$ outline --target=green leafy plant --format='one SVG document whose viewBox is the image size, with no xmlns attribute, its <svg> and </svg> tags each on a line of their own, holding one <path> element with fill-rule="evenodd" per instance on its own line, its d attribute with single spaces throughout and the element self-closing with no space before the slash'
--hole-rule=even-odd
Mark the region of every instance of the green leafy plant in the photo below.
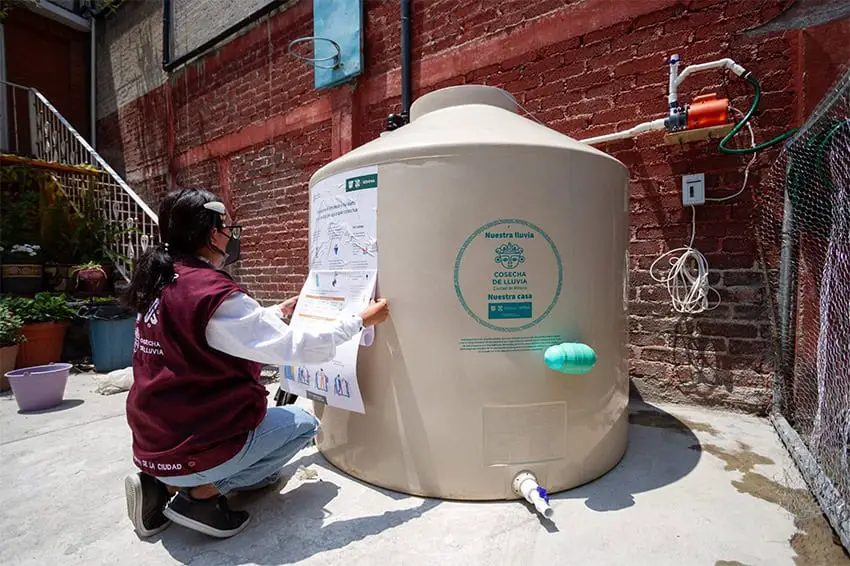
<svg viewBox="0 0 850 566">
<path fill-rule="evenodd" d="M 0 308 L 5 308 L 21 319 L 23 325 L 48 322 L 62 322 L 72 320 L 75 316 L 75 310 L 69 306 L 65 294 L 55 295 L 48 293 L 38 293 L 34 298 L 16 297 L 4 298 L 0 304 Z"/>
<path fill-rule="evenodd" d="M 40 188 L 46 174 L 37 168 L 24 165 L 3 165 L 0 169 L 0 198 L 3 204 L 0 208 L 0 246 L 5 250 L 10 250 L 15 244 L 40 244 L 39 228 Z"/>
<path fill-rule="evenodd" d="M 72 239 L 76 245 L 77 255 L 83 263 L 109 264 L 118 261 L 130 264 L 130 259 L 114 252 L 123 236 L 140 232 L 137 228 L 126 227 L 120 222 L 110 220 L 97 204 L 95 179 L 91 178 L 88 189 L 83 191 L 81 200 L 78 204 L 78 213 L 80 222 L 77 223 L 77 232 Z"/>
<path fill-rule="evenodd" d="M 23 324 L 23 320 L 4 305 L 0 305 L 0 347 L 7 347 L 15 345 L 26 341 L 21 331 Z"/>
<path fill-rule="evenodd" d="M 83 264 L 77 265 L 72 269 L 71 275 L 84 271 L 98 271 L 106 275 L 101 264 L 93 261 L 90 261 Z"/>
</svg>

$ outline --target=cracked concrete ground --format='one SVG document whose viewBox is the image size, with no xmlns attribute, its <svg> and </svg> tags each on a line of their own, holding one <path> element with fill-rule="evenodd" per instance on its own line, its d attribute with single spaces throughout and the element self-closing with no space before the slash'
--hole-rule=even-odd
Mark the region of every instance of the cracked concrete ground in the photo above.
<svg viewBox="0 0 850 566">
<path fill-rule="evenodd" d="M 125 512 L 123 477 L 134 470 L 130 457 L 130 433 L 124 417 L 125 394 L 102 396 L 96 393 L 92 375 L 71 376 L 62 407 L 40 414 L 20 414 L 11 396 L 0 397 L 0 563 L 11 565 L 133 564 L 264 565 L 294 564 L 479 565 L 600 565 L 641 564 L 686 566 L 757 565 L 850 565 L 767 420 L 691 407 L 632 404 L 629 448 L 623 461 L 610 473 L 588 485 L 553 496 L 555 524 L 544 523 L 521 502 L 468 503 L 421 499 L 374 488 L 341 474 L 312 449 L 303 451 L 288 467 L 289 482 L 273 491 L 233 499 L 233 505 L 251 510 L 253 523 L 241 534 L 229 540 L 215 540 L 174 525 L 154 539 L 140 540 L 132 530 Z"/>
</svg>

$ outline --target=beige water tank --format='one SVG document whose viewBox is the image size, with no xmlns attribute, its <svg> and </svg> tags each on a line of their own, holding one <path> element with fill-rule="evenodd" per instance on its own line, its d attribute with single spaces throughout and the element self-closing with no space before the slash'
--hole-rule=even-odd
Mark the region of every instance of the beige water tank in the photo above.
<svg viewBox="0 0 850 566">
<path fill-rule="evenodd" d="M 365 415 L 317 405 L 323 426 L 317 445 L 324 456 L 338 468 L 370 484 L 416 495 L 469 500 L 516 498 L 511 481 L 522 471 L 531 471 L 549 492 L 561 491 L 595 479 L 619 463 L 627 443 L 627 316 L 628 173 L 616 159 L 519 115 L 515 100 L 503 90 L 482 86 L 460 86 L 427 94 L 412 104 L 411 124 L 362 146 L 322 168 L 311 178 L 310 187 L 329 176 L 368 166 L 378 166 L 378 293 L 391 303 L 391 320 L 377 329 L 373 346 L 360 349 L 358 376 L 365 407 Z M 585 344 L 595 352 L 596 362 L 587 374 L 567 374 L 549 368 L 543 359 L 546 348 L 563 343 Z"/>
</svg>

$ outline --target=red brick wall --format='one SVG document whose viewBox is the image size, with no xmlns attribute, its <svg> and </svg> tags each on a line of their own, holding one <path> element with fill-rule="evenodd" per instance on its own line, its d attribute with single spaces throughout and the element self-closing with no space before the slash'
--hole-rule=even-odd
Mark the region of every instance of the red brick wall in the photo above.
<svg viewBox="0 0 850 566">
<path fill-rule="evenodd" d="M 244 258 L 237 273 L 262 300 L 277 299 L 298 292 L 307 268 L 306 190 L 310 175 L 325 162 L 379 135 L 388 114 L 400 110 L 398 3 L 366 2 L 366 72 L 355 84 L 318 92 L 313 89 L 311 68 L 285 54 L 290 40 L 312 33 L 311 1 L 302 0 L 175 75 L 166 83 L 98 123 L 102 153 L 123 166 L 128 178 L 148 199 L 160 198 L 169 182 L 210 187 L 232 203 L 241 222 L 252 227 L 244 236 Z M 800 65 L 798 32 L 749 38 L 743 32 L 779 14 L 788 1 L 712 1 L 646 0 L 622 3 L 616 12 L 607 0 L 461 2 L 457 0 L 414 0 L 413 67 L 415 97 L 447 85 L 481 83 L 503 87 L 539 118 L 568 136 L 583 137 L 615 131 L 664 114 L 667 79 L 666 56 L 677 51 L 686 65 L 729 56 L 753 71 L 761 81 L 764 95 L 755 124 L 761 141 L 792 127 Z M 698 207 L 695 245 L 706 255 L 723 302 L 715 311 L 692 318 L 675 317 L 664 289 L 649 276 L 648 267 L 660 253 L 687 243 L 691 220 L 680 199 L 680 175 L 703 171 L 712 197 L 738 190 L 746 158 L 719 154 L 714 143 L 697 143 L 684 147 L 666 146 L 657 133 L 607 146 L 632 171 L 631 318 L 632 377 L 640 392 L 650 396 L 763 411 L 769 399 L 768 326 L 753 234 L 753 191 L 775 151 L 763 152 L 752 171 L 749 190 L 735 201 Z M 683 101 L 704 92 L 718 92 L 746 111 L 751 97 L 748 85 L 718 70 L 692 76 L 679 92 Z"/>
<path fill-rule="evenodd" d="M 4 27 L 7 80 L 27 87 L 34 87 L 44 94 L 82 136 L 88 138 L 89 129 L 89 104 L 87 92 L 88 35 L 71 29 L 56 22 L 36 15 L 24 8 L 18 7 L 10 11 Z M 28 120 L 25 101 L 18 100 L 22 147 L 28 147 L 29 141 Z"/>
</svg>

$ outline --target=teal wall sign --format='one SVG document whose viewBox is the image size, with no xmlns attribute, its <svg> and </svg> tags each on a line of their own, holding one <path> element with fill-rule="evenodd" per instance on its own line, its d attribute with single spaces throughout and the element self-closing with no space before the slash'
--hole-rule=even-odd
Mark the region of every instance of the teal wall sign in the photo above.
<svg viewBox="0 0 850 566">
<path fill-rule="evenodd" d="M 364 65 L 363 46 L 363 0 L 313 0 L 314 28 L 314 58 L 318 61 L 314 66 L 314 83 L 316 89 L 332 87 L 351 80 L 361 73 Z M 338 65 L 334 66 L 334 55 L 338 55 Z"/>
</svg>

